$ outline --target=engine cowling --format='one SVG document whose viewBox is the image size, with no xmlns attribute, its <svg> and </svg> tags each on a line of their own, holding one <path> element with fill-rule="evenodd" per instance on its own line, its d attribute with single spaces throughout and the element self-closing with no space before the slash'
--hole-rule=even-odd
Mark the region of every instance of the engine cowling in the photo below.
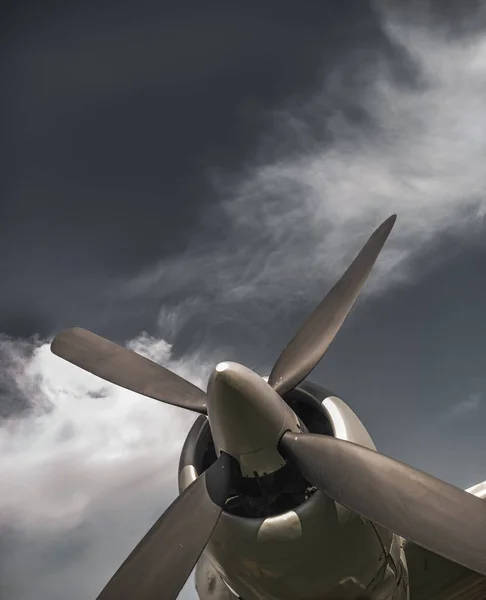
<svg viewBox="0 0 486 600">
<path fill-rule="evenodd" d="M 236 482 L 232 497 L 228 503 L 203 555 L 227 585 L 245 600 L 277 600 L 332 597 L 359 598 L 373 593 L 374 598 L 398 598 L 397 592 L 402 580 L 401 540 L 386 530 L 365 520 L 335 502 L 313 487 L 288 466 L 267 477 Z M 365 427 L 347 404 L 327 390 L 310 382 L 304 382 L 287 395 L 285 399 L 309 432 L 333 436 L 376 450 L 373 442 Z M 181 492 L 216 459 L 207 417 L 201 415 L 193 425 L 184 444 L 179 465 L 179 488 Z"/>
</svg>

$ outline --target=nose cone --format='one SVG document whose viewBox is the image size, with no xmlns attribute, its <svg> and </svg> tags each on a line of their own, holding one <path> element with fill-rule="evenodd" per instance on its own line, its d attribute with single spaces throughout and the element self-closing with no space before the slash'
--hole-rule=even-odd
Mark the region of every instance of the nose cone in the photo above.
<svg viewBox="0 0 486 600">
<path fill-rule="evenodd" d="M 277 449 L 279 440 L 285 431 L 300 432 L 299 423 L 296 415 L 273 389 L 258 375 L 242 365 L 230 361 L 219 364 L 212 373 L 208 388 L 208 415 L 217 453 L 224 451 L 238 460 L 243 476 L 249 477 L 260 476 L 271 473 L 281 468 L 286 462 Z"/>
</svg>

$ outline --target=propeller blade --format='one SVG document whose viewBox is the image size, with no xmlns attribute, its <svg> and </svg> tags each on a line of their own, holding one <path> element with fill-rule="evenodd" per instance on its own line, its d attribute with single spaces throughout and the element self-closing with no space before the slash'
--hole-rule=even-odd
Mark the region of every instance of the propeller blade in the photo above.
<svg viewBox="0 0 486 600">
<path fill-rule="evenodd" d="M 227 454 L 222 453 L 216 462 L 200 476 L 178 497 L 135 548 L 103 590 L 96 600 L 119 600 L 123 598 L 142 600 L 175 600 L 204 550 L 218 521 L 229 492 L 233 459 Z"/>
<path fill-rule="evenodd" d="M 118 345 L 85 329 L 75 327 L 61 332 L 54 339 L 51 345 L 51 351 L 58 356 L 75 365 L 105 380 L 132 391 L 163 402 L 200 413 L 206 414 L 206 394 L 197 387 L 160 365 L 124 347 Z"/>
<path fill-rule="evenodd" d="M 360 515 L 433 552 L 481 574 L 486 575 L 486 504 L 484 500 L 405 464 L 358 445 L 331 437 L 311 434 L 296 434 L 288 432 L 283 435 L 280 444 L 281 450 L 301 471 L 305 478 L 335 501 Z"/>
<path fill-rule="evenodd" d="M 396 215 L 392 215 L 377 228 L 349 267 L 323 300 L 307 319 L 280 355 L 271 372 L 268 383 L 282 396 L 304 380 L 321 359 L 333 340 L 353 305 L 396 221 Z"/>
</svg>

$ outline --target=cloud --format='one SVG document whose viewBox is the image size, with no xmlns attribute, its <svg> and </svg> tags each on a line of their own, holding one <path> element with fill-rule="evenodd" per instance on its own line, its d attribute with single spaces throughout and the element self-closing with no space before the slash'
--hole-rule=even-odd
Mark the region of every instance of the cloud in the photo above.
<svg viewBox="0 0 486 600">
<path fill-rule="evenodd" d="M 455 419 L 468 416 L 477 412 L 482 407 L 483 401 L 482 393 L 473 392 L 466 398 L 458 402 L 445 413 L 444 419 L 449 421 Z"/>
<path fill-rule="evenodd" d="M 0 575 L 8 598 L 79 598 L 94 597 L 121 562 L 176 495 L 177 462 L 184 437 L 195 417 L 192 413 L 146 399 L 108 383 L 65 362 L 51 353 L 47 342 L 38 339 L 16 340 L 3 337 L 0 346 L 1 355 L 10 359 L 0 367 L 0 384 L 24 399 L 23 412 L 14 414 L 0 422 L 0 479 L 3 483 L 0 498 L 0 528 L 4 541 L 2 556 L 5 572 Z M 171 344 L 143 333 L 126 344 L 134 350 L 159 362 L 204 388 L 211 365 L 195 354 L 180 362 L 171 358 Z M 28 582 L 23 576 L 26 557 L 30 557 Z"/>
<path fill-rule="evenodd" d="M 329 283 L 338 277 L 378 223 L 392 213 L 399 213 L 398 221 L 366 291 L 379 294 L 399 282 L 414 280 L 441 258 L 433 251 L 445 239 L 452 239 L 451 244 L 479 243 L 486 210 L 486 171 L 483 164 L 486 151 L 486 37 L 483 30 L 462 24 L 461 32 L 455 36 L 439 21 L 413 19 L 390 4 L 381 3 L 379 14 L 386 40 L 381 52 L 359 48 L 348 61 L 323 77 L 319 91 L 303 103 L 290 102 L 268 117 L 273 123 L 258 160 L 237 175 L 210 173 L 222 202 L 207 217 L 207 222 L 215 231 L 213 243 L 192 239 L 187 254 L 152 265 L 125 287 L 126 296 L 167 298 L 166 291 L 199 298 L 222 313 L 247 302 L 272 310 L 277 299 L 283 310 L 291 308 L 304 297 L 314 300 L 322 295 L 322 280 Z M 415 5 L 415 15 L 427 12 Z"/>
<path fill-rule="evenodd" d="M 28 415 L 13 416 L 3 421 L 0 436 L 1 469 L 4 488 L 0 497 L 0 525 L 12 522 L 41 528 L 53 524 L 67 528 L 77 526 L 91 508 L 116 490 L 120 493 L 134 485 L 142 484 L 154 477 L 167 478 L 167 466 L 172 465 L 179 452 L 184 435 L 195 417 L 189 412 L 155 402 L 108 383 L 67 363 L 50 352 L 49 344 L 33 340 L 28 359 L 24 348 L 29 342 L 4 339 L 1 345 L 10 352 L 11 362 L 2 372 L 2 379 L 28 397 L 30 407 Z M 170 344 L 143 333 L 127 343 L 128 347 L 163 364 L 204 388 L 210 366 L 194 356 L 182 361 L 172 361 Z M 175 472 L 168 477 L 173 481 Z"/>
</svg>

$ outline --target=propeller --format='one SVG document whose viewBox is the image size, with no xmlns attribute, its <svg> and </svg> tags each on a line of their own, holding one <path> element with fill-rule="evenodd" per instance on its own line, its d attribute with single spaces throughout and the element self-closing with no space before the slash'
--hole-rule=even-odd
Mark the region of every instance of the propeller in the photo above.
<svg viewBox="0 0 486 600">
<path fill-rule="evenodd" d="M 220 458 L 175 501 L 137 546 L 100 595 L 98 600 L 114 600 L 123 597 L 135 597 L 141 600 L 150 600 L 160 597 L 171 599 L 176 597 L 202 552 L 218 520 L 227 495 L 229 454 L 221 453 Z M 145 396 L 207 415 L 207 394 L 162 366 L 128 349 L 84 329 L 76 327 L 60 332 L 52 342 L 51 349 L 54 354 L 105 380 Z M 280 395 L 298 385 L 315 366 L 331 343 L 352 306 L 394 224 L 396 216 L 391 216 L 376 230 L 346 272 L 305 323 L 280 356 L 271 373 L 269 382 Z M 258 394 L 263 406 L 268 404 L 264 392 Z M 284 416 L 279 411 L 277 402 L 273 416 Z M 243 389 L 252 389 L 243 378 Z M 258 411 L 258 401 L 254 408 Z"/>
<path fill-rule="evenodd" d="M 279 446 L 284 455 L 296 465 L 307 480 L 335 501 L 362 516 L 425 548 L 474 571 L 486 575 L 486 503 L 480 498 L 403 463 L 353 443 L 327 436 L 287 432 L 282 437 Z"/>
<path fill-rule="evenodd" d="M 282 396 L 303 381 L 319 362 L 335 337 L 355 302 L 361 289 L 364 284 L 396 221 L 396 215 L 392 215 L 381 224 L 374 232 L 346 271 L 317 307 L 306 320 L 278 358 L 269 376 L 268 383 Z"/>
<path fill-rule="evenodd" d="M 55 354 L 73 364 L 105 380 L 132 391 L 163 402 L 200 413 L 206 414 L 206 393 L 189 382 L 162 366 L 130 350 L 82 328 L 75 327 L 59 333 L 54 339 L 51 345 L 51 351 Z"/>
<path fill-rule="evenodd" d="M 360 446 L 328 436 L 288 432 L 293 415 L 281 397 L 301 382 L 322 358 L 352 307 L 397 219 L 394 214 L 378 227 L 348 269 L 306 321 L 280 355 L 269 377 L 268 385 L 254 374 L 231 363 L 221 363 L 216 369 L 219 379 L 215 376 L 208 394 L 165 368 L 125 348 L 83 329 L 69 329 L 56 336 L 51 346 L 53 352 L 68 361 L 112 383 L 157 400 L 208 415 L 213 435 L 232 447 L 244 448 L 246 443 L 244 432 L 239 430 L 239 420 L 254 423 L 252 433 L 262 430 L 262 443 L 271 438 L 272 448 L 261 448 L 266 461 L 270 456 L 278 462 L 277 450 L 298 468 L 306 479 L 334 500 L 366 518 L 436 553 L 486 576 L 486 506 L 483 500 L 400 462 Z M 97 600 L 117 600 L 123 596 L 140 600 L 175 599 L 210 538 L 220 516 L 229 492 L 232 472 L 239 467 L 236 460 L 220 449 L 219 458 L 180 495 L 139 544 L 104 589 Z M 240 413 L 235 414 L 235 397 Z M 217 396 L 222 389 L 224 398 Z"/>
<path fill-rule="evenodd" d="M 119 386 L 160 401 L 203 414 L 207 413 L 205 392 L 158 364 L 130 350 L 82 328 L 76 327 L 60 332 L 50 345 L 53 353 L 85 370 Z M 396 215 L 392 215 L 379 226 L 369 239 L 348 269 L 306 321 L 280 355 L 270 375 L 268 382 L 281 396 L 292 389 L 302 381 L 318 363 L 336 335 L 353 305 L 396 221 Z"/>
<path fill-rule="evenodd" d="M 205 547 L 219 519 L 229 492 L 234 460 L 227 454 L 221 453 L 220 457 L 179 496 L 159 519 L 132 552 L 99 595 L 97 600 L 118 600 L 122 598 L 142 600 L 171 600 L 176 599 Z"/>
</svg>

